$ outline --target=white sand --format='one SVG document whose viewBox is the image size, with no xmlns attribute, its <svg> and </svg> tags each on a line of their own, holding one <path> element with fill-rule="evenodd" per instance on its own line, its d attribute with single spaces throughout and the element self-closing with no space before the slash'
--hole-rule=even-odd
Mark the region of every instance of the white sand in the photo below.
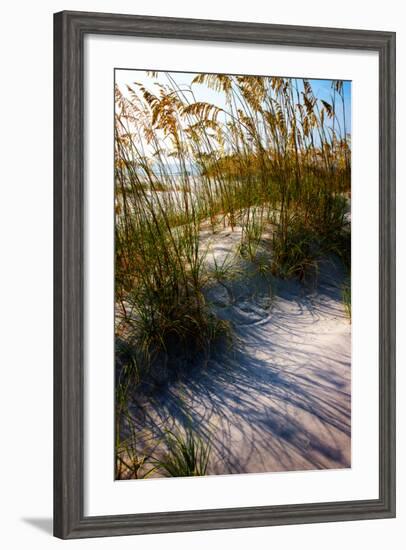
<svg viewBox="0 0 406 550">
<path fill-rule="evenodd" d="M 146 397 L 132 409 L 137 427 L 157 440 L 165 429 L 192 425 L 194 431 L 211 440 L 211 451 L 208 474 L 261 472 L 349 467 L 351 462 L 350 449 L 351 425 L 351 326 L 342 306 L 341 287 L 344 275 L 340 267 L 331 261 L 322 262 L 317 284 L 312 288 L 297 281 L 277 281 L 255 271 L 247 263 L 240 261 L 241 273 L 232 280 L 223 281 L 207 291 L 207 297 L 214 305 L 219 316 L 232 322 L 236 336 L 231 348 L 211 359 L 207 365 L 193 368 L 184 379 Z M 207 265 L 227 263 L 240 240 L 240 231 L 223 230 L 213 237 L 206 231 L 201 240 L 208 250 Z"/>
</svg>

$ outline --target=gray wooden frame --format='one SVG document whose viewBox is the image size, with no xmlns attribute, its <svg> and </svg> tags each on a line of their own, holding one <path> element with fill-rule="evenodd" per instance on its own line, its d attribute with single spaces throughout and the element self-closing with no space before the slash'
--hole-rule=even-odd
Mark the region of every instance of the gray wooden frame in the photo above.
<svg viewBox="0 0 406 550">
<path fill-rule="evenodd" d="M 73 538 L 261 526 L 395 517 L 395 33 L 374 31 L 275 25 L 96 13 L 62 12 L 54 15 L 54 535 L 61 538 Z M 379 197 L 380 205 L 379 228 L 380 263 L 379 313 L 380 317 L 379 372 L 379 499 L 371 500 L 204 510 L 87 517 L 83 511 L 83 442 L 83 209 L 83 39 L 86 34 L 99 34 L 254 43 L 375 51 L 379 53 L 379 121 L 380 137 L 379 150 L 380 172 Z"/>
</svg>

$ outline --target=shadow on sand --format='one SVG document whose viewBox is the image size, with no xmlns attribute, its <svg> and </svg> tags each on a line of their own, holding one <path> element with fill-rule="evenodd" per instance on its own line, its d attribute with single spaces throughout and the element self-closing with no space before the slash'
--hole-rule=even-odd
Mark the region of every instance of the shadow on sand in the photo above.
<svg viewBox="0 0 406 550">
<path fill-rule="evenodd" d="M 255 280 L 243 285 L 236 281 L 229 292 L 237 298 L 221 308 L 221 316 L 233 320 L 236 336 L 231 347 L 214 357 L 204 366 L 193 368 L 181 379 L 146 395 L 136 397 L 130 408 L 136 430 L 157 442 L 154 452 L 159 455 L 165 430 L 191 428 L 211 445 L 209 474 L 241 473 L 332 468 L 346 468 L 350 466 L 351 411 L 350 347 L 351 335 L 349 321 L 345 318 L 341 298 L 341 283 L 344 273 L 335 265 L 324 267 L 314 292 L 304 291 L 303 285 L 295 281 L 279 282 L 271 304 L 264 305 L 263 297 L 270 293 Z"/>
</svg>

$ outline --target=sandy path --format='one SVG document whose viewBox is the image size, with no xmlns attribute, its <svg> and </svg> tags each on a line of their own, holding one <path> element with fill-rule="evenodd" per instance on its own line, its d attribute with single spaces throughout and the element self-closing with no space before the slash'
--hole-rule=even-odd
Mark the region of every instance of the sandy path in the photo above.
<svg viewBox="0 0 406 550">
<path fill-rule="evenodd" d="M 345 274 L 338 265 L 327 261 L 321 265 L 317 286 L 310 290 L 297 281 L 276 281 L 268 276 L 246 271 L 230 281 L 225 281 L 209 290 L 207 295 L 222 318 L 232 321 L 236 337 L 231 347 L 205 366 L 193 369 L 183 381 L 179 381 L 138 401 L 132 408 L 137 428 L 144 433 L 152 434 L 156 440 L 166 428 L 184 427 L 191 423 L 195 431 L 211 441 L 211 454 L 208 474 L 260 472 L 350 467 L 351 407 L 350 388 L 351 326 L 344 312 L 341 297 L 341 285 Z M 210 244 L 210 253 L 218 260 L 224 258 L 238 237 L 233 232 Z"/>
</svg>

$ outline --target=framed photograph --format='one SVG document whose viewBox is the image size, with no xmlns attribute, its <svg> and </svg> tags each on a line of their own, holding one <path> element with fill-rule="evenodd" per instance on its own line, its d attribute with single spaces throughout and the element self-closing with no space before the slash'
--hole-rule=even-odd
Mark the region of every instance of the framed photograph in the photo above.
<svg viewBox="0 0 406 550">
<path fill-rule="evenodd" d="M 386 32 L 61 11 L 54 16 L 54 274 L 54 534 L 61 539 L 395 517 L 395 33 Z"/>
</svg>

